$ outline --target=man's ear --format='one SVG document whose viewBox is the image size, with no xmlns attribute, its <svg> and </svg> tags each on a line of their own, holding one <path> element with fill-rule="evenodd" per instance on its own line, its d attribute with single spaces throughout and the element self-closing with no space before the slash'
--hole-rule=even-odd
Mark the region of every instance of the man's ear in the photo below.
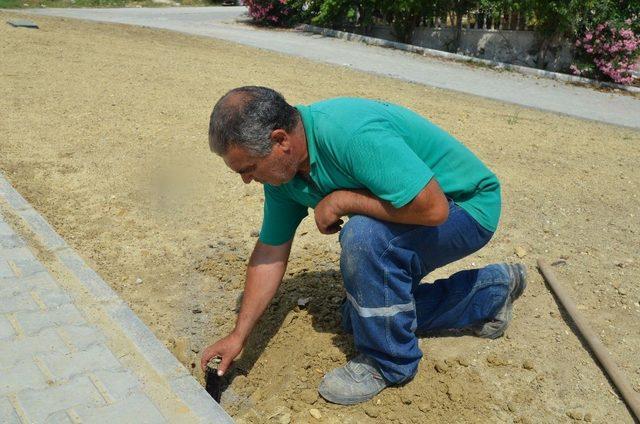
<svg viewBox="0 0 640 424">
<path fill-rule="evenodd" d="M 271 134 L 271 140 L 274 145 L 279 145 L 280 149 L 286 152 L 291 149 L 291 139 L 289 135 L 285 130 L 281 129 L 274 129 Z"/>
</svg>

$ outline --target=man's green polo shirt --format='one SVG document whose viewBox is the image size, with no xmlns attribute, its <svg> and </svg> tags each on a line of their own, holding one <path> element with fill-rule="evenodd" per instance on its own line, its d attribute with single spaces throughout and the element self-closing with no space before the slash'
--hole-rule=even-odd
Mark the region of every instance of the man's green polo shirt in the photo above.
<svg viewBox="0 0 640 424">
<path fill-rule="evenodd" d="M 410 203 L 434 176 L 445 194 L 466 211 L 484 228 L 495 232 L 499 219 L 501 206 L 500 187 L 497 177 L 468 149 L 449 134 L 416 113 L 394 104 L 355 98 L 335 98 L 304 106 L 296 106 L 301 116 L 305 131 L 311 167 L 309 182 L 299 176 L 280 186 L 265 185 L 264 218 L 259 238 L 264 244 L 279 245 L 293 238 L 296 229 L 309 208 L 314 208 L 321 199 L 333 191 L 341 189 L 365 189 L 398 208 Z"/>
</svg>

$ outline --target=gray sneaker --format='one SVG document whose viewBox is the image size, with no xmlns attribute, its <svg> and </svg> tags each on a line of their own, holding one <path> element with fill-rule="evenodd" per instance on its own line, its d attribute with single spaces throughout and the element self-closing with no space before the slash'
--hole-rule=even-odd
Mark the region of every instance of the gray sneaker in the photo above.
<svg viewBox="0 0 640 424">
<path fill-rule="evenodd" d="M 333 403 L 344 405 L 351 405 L 366 401 L 372 398 L 389 385 L 379 373 L 372 360 L 363 354 L 359 355 L 347 362 L 345 366 L 337 368 L 327 373 L 320 384 L 318 390 L 319 394 L 326 400 Z"/>
<path fill-rule="evenodd" d="M 501 337 L 504 333 L 512 318 L 512 306 L 514 301 L 521 296 L 526 287 L 526 269 L 524 264 L 499 264 L 507 270 L 511 278 L 509 285 L 509 292 L 505 303 L 493 319 L 474 329 L 474 334 L 479 337 L 491 339 L 495 339 Z"/>
</svg>

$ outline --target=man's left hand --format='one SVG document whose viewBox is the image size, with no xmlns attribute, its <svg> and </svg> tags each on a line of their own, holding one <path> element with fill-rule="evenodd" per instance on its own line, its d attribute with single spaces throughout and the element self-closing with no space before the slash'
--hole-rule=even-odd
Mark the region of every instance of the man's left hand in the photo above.
<svg viewBox="0 0 640 424">
<path fill-rule="evenodd" d="M 345 214 L 338 208 L 336 192 L 333 192 L 322 199 L 316 206 L 314 210 L 314 214 L 317 227 L 322 234 L 333 234 L 339 232 L 344 221 L 340 218 Z"/>
</svg>

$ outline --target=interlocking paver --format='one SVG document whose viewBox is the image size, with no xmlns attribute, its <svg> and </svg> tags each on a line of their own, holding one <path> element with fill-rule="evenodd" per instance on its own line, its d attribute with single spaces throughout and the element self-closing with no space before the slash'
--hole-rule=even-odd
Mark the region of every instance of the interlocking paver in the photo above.
<svg viewBox="0 0 640 424">
<path fill-rule="evenodd" d="M 44 267 L 37 259 L 33 258 L 21 258 L 13 261 L 19 271 L 21 277 L 26 277 L 47 271 Z"/>
<path fill-rule="evenodd" d="M 127 422 L 132 422 L 132 417 L 135 417 L 135 423 L 146 424 L 164 423 L 168 421 L 162 415 L 150 399 L 142 393 L 138 392 L 123 400 L 113 404 L 97 408 L 82 407 L 74 408 L 74 410 L 83 422 L 93 423 L 104 422 L 120 423 Z"/>
<path fill-rule="evenodd" d="M 12 338 L 16 335 L 15 331 L 13 327 L 5 316 L 0 315 L 0 342 L 4 339 Z"/>
<path fill-rule="evenodd" d="M 10 298 L 0 299 L 0 314 L 3 314 L 21 311 L 35 311 L 39 309 L 38 305 L 31 295 L 27 292 L 28 293 L 15 293 Z"/>
<path fill-rule="evenodd" d="M 42 354 L 54 352 L 66 353 L 70 351 L 54 328 L 50 328 L 43 330 L 35 336 L 21 338 L 17 338 L 9 343 L 6 342 L 0 343 L 0 370 L 11 367 L 27 358 L 37 354 Z"/>
<path fill-rule="evenodd" d="M 0 303 L 4 298 L 7 302 L 11 296 L 17 293 L 27 293 L 34 290 L 40 292 L 38 293 L 60 291 L 61 289 L 49 273 L 43 272 L 24 277 L 18 277 L 14 275 L 3 280 L 0 284 Z"/>
<path fill-rule="evenodd" d="M 23 361 L 10 368 L 0 370 L 0 396 L 5 396 L 11 393 L 18 392 L 28 389 L 42 389 L 48 386 L 45 376 L 33 361 L 32 360 Z"/>
<path fill-rule="evenodd" d="M 91 325 L 83 324 L 78 324 L 76 325 L 62 325 L 57 328 L 62 338 L 67 337 L 69 342 L 79 350 L 85 350 L 90 346 L 97 343 L 103 343 L 106 338 L 100 331 Z"/>
<path fill-rule="evenodd" d="M 29 295 L 36 303 L 41 302 L 46 307 L 50 308 L 55 307 L 71 302 L 71 298 L 53 279 L 47 272 L 39 272 L 25 277 L 18 277 L 4 278 L 0 286 L 0 303 L 6 302 L 10 303 L 13 297 L 20 293 Z M 3 308 L 0 304 L 0 309 Z M 8 309 L 8 306 L 3 309 Z"/>
<path fill-rule="evenodd" d="M 0 236 L 4 236 L 13 235 L 16 233 L 13 230 L 7 223 L 0 220 Z M 1 214 L 0 216 L 1 218 Z"/>
<path fill-rule="evenodd" d="M 21 424 L 21 422 L 13 407 L 7 398 L 0 397 L 0 423 L 7 424 Z"/>
<path fill-rule="evenodd" d="M 6 235 L 0 234 L 0 247 L 3 248 L 11 248 L 22 247 L 26 245 L 24 241 L 16 235 L 14 234 L 10 235 Z"/>
<path fill-rule="evenodd" d="M 32 252 L 26 247 L 4 248 L 0 248 L 0 257 L 6 260 L 12 260 L 10 261 L 29 259 L 34 260 L 36 259 Z"/>
<path fill-rule="evenodd" d="M 16 395 L 19 403 L 25 412 L 30 421 L 39 423 L 44 421 L 50 415 L 56 412 L 83 405 L 95 407 L 104 405 L 105 401 L 89 378 L 85 376 L 79 376 L 73 380 L 39 390 L 29 390 L 21 392 Z"/>
<path fill-rule="evenodd" d="M 72 420 L 69 415 L 70 412 L 66 411 L 58 411 L 49 416 L 42 424 L 78 424 L 80 419 Z"/>
<path fill-rule="evenodd" d="M 8 262 L 1 257 L 0 258 L 0 279 L 5 279 L 10 278 L 15 276 L 15 275 L 11 267 L 10 267 Z"/>
<path fill-rule="evenodd" d="M 130 370 L 121 369 L 119 370 L 99 370 L 93 372 L 94 376 L 102 383 L 111 397 L 116 400 L 122 400 L 132 395 L 141 385 L 140 381 L 136 378 Z"/>
<path fill-rule="evenodd" d="M 16 312 L 15 316 L 18 323 L 28 336 L 39 332 L 44 329 L 59 326 L 77 324 L 84 324 L 85 320 L 76 307 L 72 304 L 65 304 L 58 307 L 44 311 L 40 310 L 32 311 Z"/>
<path fill-rule="evenodd" d="M 52 353 L 39 355 L 39 357 L 51 372 L 56 379 L 67 379 L 79 374 L 85 374 L 94 370 L 121 370 L 122 366 L 109 349 L 103 345 L 97 344 L 91 346 L 86 350 L 70 353 Z"/>
</svg>

